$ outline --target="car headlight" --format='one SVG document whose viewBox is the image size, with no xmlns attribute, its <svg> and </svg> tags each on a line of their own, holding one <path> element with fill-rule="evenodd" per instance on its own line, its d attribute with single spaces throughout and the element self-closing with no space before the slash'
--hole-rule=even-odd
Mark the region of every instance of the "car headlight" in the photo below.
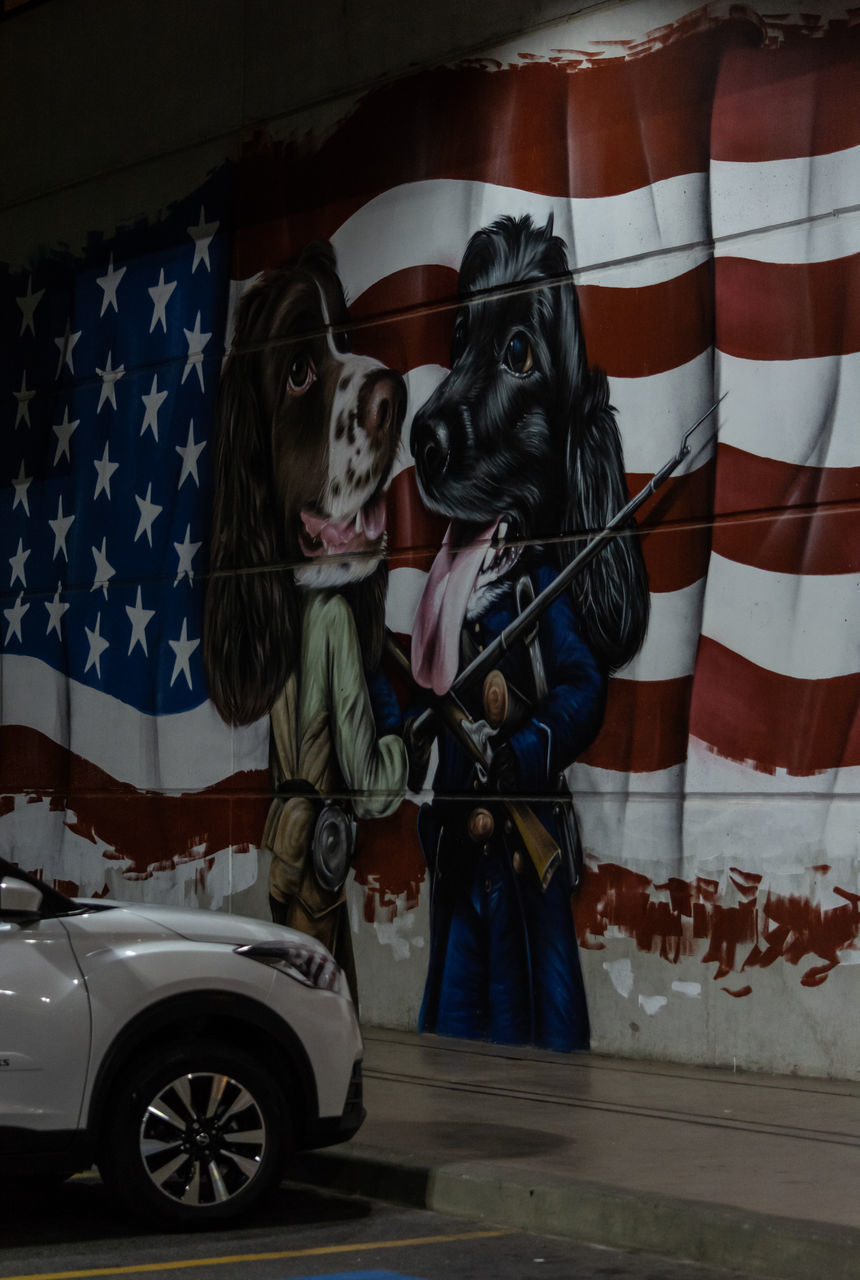
<svg viewBox="0 0 860 1280">
<path fill-rule="evenodd" d="M 299 943 L 266 942 L 235 947 L 236 953 L 274 968 L 306 986 L 324 990 L 334 990 L 338 987 L 341 970 L 329 954 L 316 947 Z"/>
</svg>

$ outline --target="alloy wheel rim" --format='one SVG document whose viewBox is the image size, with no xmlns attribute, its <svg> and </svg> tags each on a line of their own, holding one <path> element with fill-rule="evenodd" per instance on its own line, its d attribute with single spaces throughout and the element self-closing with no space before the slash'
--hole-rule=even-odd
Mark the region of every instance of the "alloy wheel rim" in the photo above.
<svg viewBox="0 0 860 1280">
<path fill-rule="evenodd" d="M 182 1205 L 201 1207 L 226 1203 L 242 1192 L 259 1173 L 267 1141 L 266 1125 L 259 1106 L 247 1088 L 229 1075 L 211 1071 L 184 1073 L 162 1088 L 147 1106 L 140 1125 L 139 1148 L 145 1172 L 159 1193 Z"/>
</svg>

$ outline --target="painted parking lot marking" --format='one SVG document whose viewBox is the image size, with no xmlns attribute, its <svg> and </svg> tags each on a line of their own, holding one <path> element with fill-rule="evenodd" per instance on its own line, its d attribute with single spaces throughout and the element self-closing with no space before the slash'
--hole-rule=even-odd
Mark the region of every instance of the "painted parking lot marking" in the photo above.
<svg viewBox="0 0 860 1280">
<path fill-rule="evenodd" d="M 21 1274 L 2 1278 L 2 1280 L 87 1280 L 91 1278 L 141 1274 L 163 1273 L 185 1269 L 258 1262 L 306 1257 L 316 1257 L 374 1250 L 414 1247 L 463 1241 L 497 1238 L 511 1233 L 497 1229 L 348 1244 L 176 1260 L 171 1260 L 114 1267 L 104 1267 Z M 354 1272 L 349 1280 L 356 1280 Z"/>
</svg>

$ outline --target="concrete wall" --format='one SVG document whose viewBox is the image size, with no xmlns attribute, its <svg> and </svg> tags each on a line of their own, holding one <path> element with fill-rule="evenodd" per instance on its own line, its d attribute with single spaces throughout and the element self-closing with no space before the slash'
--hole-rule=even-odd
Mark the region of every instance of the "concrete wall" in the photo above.
<svg viewBox="0 0 860 1280">
<path fill-rule="evenodd" d="M 406 372 L 411 399 L 406 426 L 433 385 L 423 376 L 452 330 L 456 273 L 469 234 L 502 213 L 554 216 L 575 273 L 591 360 L 606 365 L 623 439 L 628 482 L 635 490 L 676 448 L 681 432 L 726 389 L 718 439 L 699 450 L 645 533 L 653 607 L 644 656 L 611 683 L 607 723 L 595 748 L 570 769 L 590 874 L 574 907 L 595 1049 L 612 1053 L 857 1078 L 860 1026 L 846 1013 L 856 1001 L 860 889 L 857 808 L 857 482 L 856 405 L 859 110 L 853 107 L 857 43 L 838 4 L 777 19 L 712 8 L 689 17 L 683 0 L 596 5 L 502 1 L 492 6 L 321 3 L 47 0 L 0 23 L 0 259 L 12 285 L 3 330 L 13 359 L 2 385 L 16 415 L 17 351 L 29 338 L 15 301 L 61 257 L 91 279 L 126 245 L 130 267 L 153 227 L 178 247 L 213 174 L 239 206 L 230 216 L 249 233 L 237 249 L 222 213 L 221 276 L 209 299 L 228 338 L 238 280 L 274 264 L 306 229 L 332 238 L 351 301 L 417 261 L 448 273 L 446 287 L 364 313 L 367 350 Z M 89 891 L 267 915 L 268 854 L 257 847 L 269 797 L 265 722 L 230 737 L 213 712 L 195 756 L 223 751 L 242 790 L 219 797 L 221 844 L 207 831 L 213 803 L 191 759 L 175 775 L 146 739 L 150 768 L 122 798 L 152 834 L 150 859 L 127 861 L 115 833 L 130 825 L 98 783 L 61 763 L 49 786 L 9 744 L 75 746 L 63 691 L 38 723 L 26 718 L 47 687 L 39 665 L 22 665 L 9 611 L 31 601 L 30 623 L 50 600 L 54 578 L 26 597 L 14 569 L 3 591 L 2 729 L 8 732 L 0 782 L 0 850 L 59 883 Z M 414 837 L 416 793 L 369 834 L 346 892 L 365 1020 L 384 1026 L 416 1027 L 431 943 L 428 882 Z M 536 65 L 553 74 L 574 80 L 569 117 L 510 110 L 461 171 L 444 149 L 473 123 L 449 108 L 467 83 L 471 113 L 483 112 L 504 68 L 516 105 Z M 419 206 L 420 156 L 408 180 L 363 179 L 348 151 L 350 121 L 375 162 L 393 137 L 432 138 L 441 176 L 469 186 L 469 196 L 431 216 Z M 12 553 L 28 538 L 16 478 L 33 474 L 33 512 L 55 515 L 56 419 L 44 417 L 43 467 L 33 466 L 18 420 L 3 420 L 4 520 Z M 582 130 L 581 78 L 615 55 L 637 68 L 686 42 L 695 50 L 688 82 L 642 76 L 626 103 L 608 101 Z M 407 633 L 417 601 L 403 560 L 392 572 L 387 620 Z M 572 160 L 562 188 L 541 171 L 551 121 Z M 714 151 L 694 164 L 681 125 L 695 118 L 707 145 L 713 116 Z M 780 82 L 794 113 L 770 132 L 760 123 Z M 172 576 L 186 518 L 177 507 L 162 572 Z M 607 161 L 584 177 L 587 135 L 604 136 Z M 200 441 L 214 402 L 215 375 L 194 415 Z M 211 446 L 201 459 L 199 521 L 209 500 Z M 344 166 L 344 208 L 320 157 Z M 457 63 L 444 87 L 421 72 Z M 119 411 L 112 433 L 144 437 Z M 682 158 L 648 135 L 655 119 Z M 428 332 L 408 336 L 428 303 Z M 665 745 L 675 716 L 681 749 Z M 254 167 L 255 204 L 242 214 Z M 696 549 L 671 550 L 687 530 Z M 734 730 L 748 712 L 749 745 Z M 172 846 L 181 805 L 185 834 Z"/>
<path fill-rule="evenodd" d="M 472 54 L 526 30 L 593 6 L 560 2 L 522 3 L 506 0 L 485 8 L 446 2 L 405 6 L 393 0 L 369 6 L 334 0 L 307 6 L 266 0 L 123 0 L 54 0 L 6 19 L 0 51 L 0 106 L 6 126 L 0 137 L 0 235 L 4 262 L 23 266 L 36 249 L 63 243 L 78 249 L 89 234 L 155 215 L 193 188 L 225 157 L 234 156 L 247 130 L 261 127 L 289 133 L 342 114 L 349 102 L 373 87 L 415 68 Z"/>
</svg>

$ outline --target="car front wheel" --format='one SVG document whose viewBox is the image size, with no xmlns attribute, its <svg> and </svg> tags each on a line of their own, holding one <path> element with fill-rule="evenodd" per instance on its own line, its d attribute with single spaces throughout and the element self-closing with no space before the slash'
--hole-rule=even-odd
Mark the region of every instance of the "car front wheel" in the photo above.
<svg viewBox="0 0 860 1280">
<path fill-rule="evenodd" d="M 248 1211 L 270 1188 L 281 1170 L 288 1148 L 288 1116 L 282 1095 L 269 1071 L 244 1052 L 220 1045 L 200 1043 L 151 1056 L 116 1091 L 100 1166 L 103 1179 L 134 1211 L 185 1226 L 223 1221 Z"/>
</svg>

